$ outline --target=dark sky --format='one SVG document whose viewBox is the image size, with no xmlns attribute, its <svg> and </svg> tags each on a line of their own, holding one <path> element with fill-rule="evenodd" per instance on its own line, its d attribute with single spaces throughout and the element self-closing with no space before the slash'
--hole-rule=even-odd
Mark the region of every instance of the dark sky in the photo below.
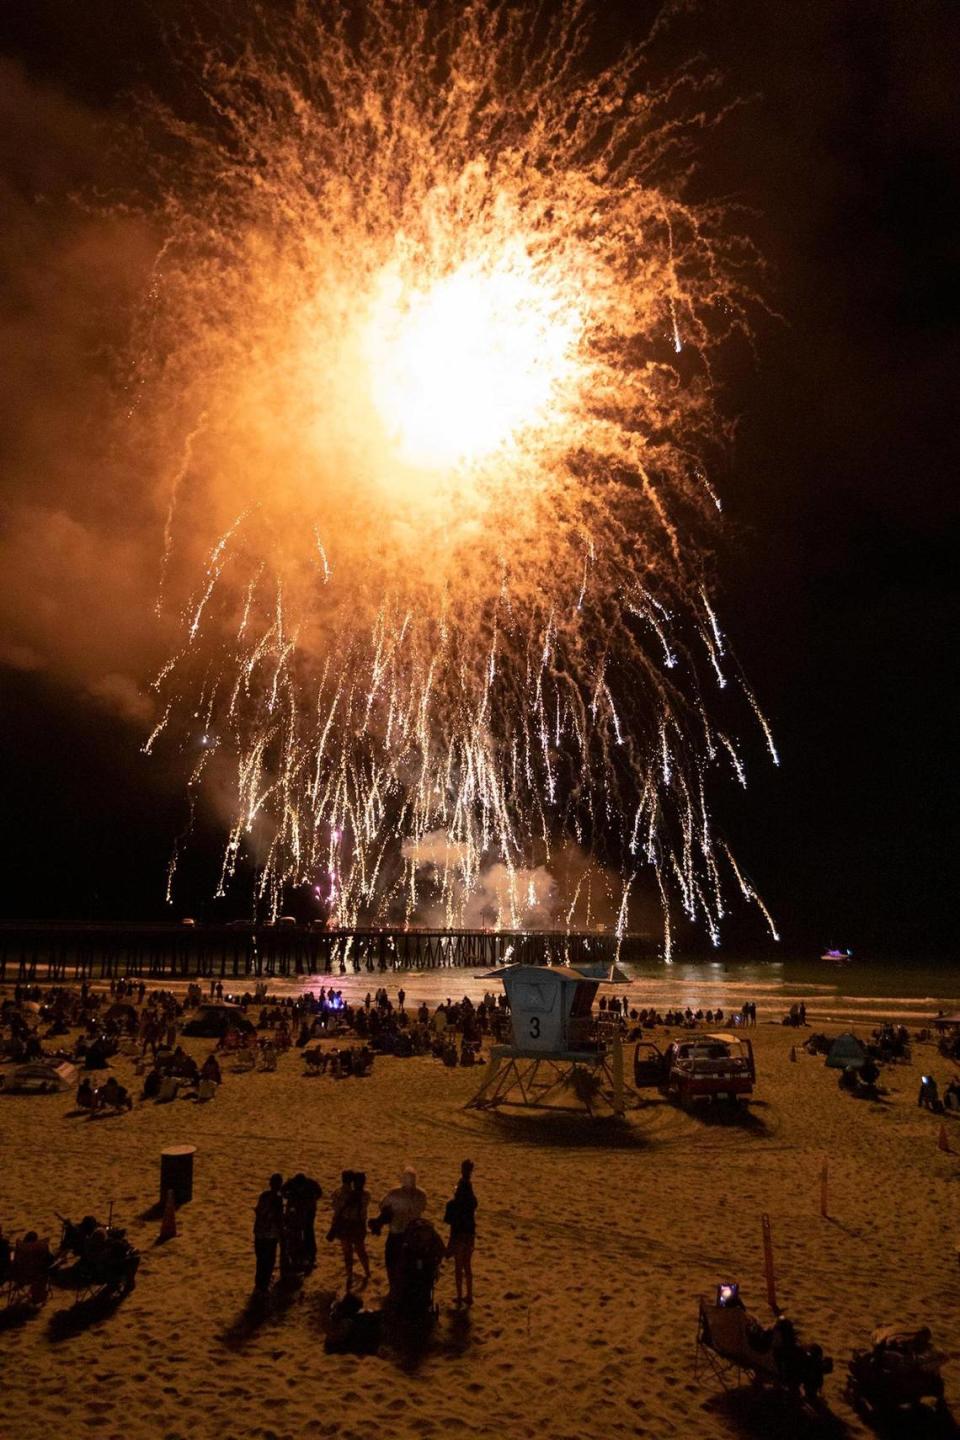
<svg viewBox="0 0 960 1440">
<path fill-rule="evenodd" d="M 741 418 L 727 473 L 718 477 L 735 536 L 721 563 L 723 617 L 744 667 L 773 724 L 784 764 L 775 773 L 755 754 L 749 792 L 720 802 L 721 818 L 743 863 L 777 916 L 790 951 L 832 943 L 903 956 L 952 953 L 957 864 L 956 637 L 959 628 L 956 413 L 960 185 L 953 4 L 915 0 L 810 0 L 787 6 L 760 0 L 718 0 L 685 13 L 664 48 L 678 59 L 697 47 L 726 74 L 724 92 L 745 102 L 704 139 L 700 185 L 749 207 L 749 227 L 770 263 L 769 300 L 779 317 L 759 324 L 755 356 L 728 376 L 727 407 Z M 159 765 L 139 756 L 139 735 L 112 709 L 78 703 L 64 677 L 14 664 L 1 669 L 0 754 L 10 856 L 3 872 L 0 914 L 159 916 L 169 842 L 183 820 L 183 803 Z M 154 8 L 139 0 L 37 0 L 3 9 L 0 49 L 31 85 L 83 107 L 106 107 L 132 85 L 164 78 Z M 200 913 L 210 880 L 199 864 L 177 908 Z M 610 35 L 636 25 L 636 5 L 603 6 Z M 0 158 L 15 185 L 24 160 L 8 140 Z M 754 918 L 730 931 L 733 943 L 761 936 Z"/>
</svg>

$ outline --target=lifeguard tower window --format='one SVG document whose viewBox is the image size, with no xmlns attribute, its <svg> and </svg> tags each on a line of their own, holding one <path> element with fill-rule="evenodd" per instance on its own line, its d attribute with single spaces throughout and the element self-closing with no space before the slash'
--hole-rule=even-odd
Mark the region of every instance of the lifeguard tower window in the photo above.
<svg viewBox="0 0 960 1440">
<path fill-rule="evenodd" d="M 515 1007 L 520 1011 L 525 1013 L 532 1012 L 548 1013 L 553 1010 L 558 998 L 559 991 L 555 985 L 548 986 L 538 984 L 524 983 L 515 985 Z"/>
<path fill-rule="evenodd" d="M 583 984 L 576 987 L 573 1004 L 570 1012 L 571 1018 L 589 1017 L 591 1015 L 592 1005 L 599 986 L 595 985 Z"/>
</svg>

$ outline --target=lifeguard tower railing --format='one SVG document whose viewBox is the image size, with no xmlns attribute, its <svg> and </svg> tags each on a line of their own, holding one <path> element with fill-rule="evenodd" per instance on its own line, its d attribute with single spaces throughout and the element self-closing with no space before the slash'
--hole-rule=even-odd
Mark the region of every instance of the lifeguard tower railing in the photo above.
<svg viewBox="0 0 960 1440">
<path fill-rule="evenodd" d="M 366 928 L 333 930 L 310 925 L 42 923 L 0 922 L 0 982 L 75 981 L 126 977 L 155 980 L 290 978 L 453 968 L 492 968 L 509 963 L 574 965 L 613 961 L 618 946 L 613 934 L 468 929 Z"/>
</svg>

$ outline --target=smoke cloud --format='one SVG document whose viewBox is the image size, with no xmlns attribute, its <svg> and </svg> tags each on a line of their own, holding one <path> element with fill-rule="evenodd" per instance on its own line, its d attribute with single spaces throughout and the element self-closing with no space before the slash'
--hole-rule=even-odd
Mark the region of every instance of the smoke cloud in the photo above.
<svg viewBox="0 0 960 1440">
<path fill-rule="evenodd" d="M 42 671 L 75 692 L 81 703 L 108 708 L 142 728 L 154 710 L 145 686 L 162 650 L 162 637 L 151 615 L 157 580 L 158 518 L 151 478 L 132 465 L 116 429 L 118 387 L 125 383 L 117 362 L 131 305 L 143 286 L 156 245 L 141 222 L 119 213 L 91 213 L 75 198 L 107 184 L 107 137 L 98 116 L 52 91 L 32 83 L 16 65 L 0 59 L 0 343 L 4 357 L 4 381 L 0 394 L 0 459 L 3 481 L 0 503 L 0 664 L 20 670 Z"/>
</svg>

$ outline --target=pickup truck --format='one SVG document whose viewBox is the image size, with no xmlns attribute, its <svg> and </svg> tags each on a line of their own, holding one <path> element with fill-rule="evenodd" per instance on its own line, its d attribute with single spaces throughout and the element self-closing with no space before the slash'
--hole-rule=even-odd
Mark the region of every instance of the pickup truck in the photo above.
<svg viewBox="0 0 960 1440">
<path fill-rule="evenodd" d="M 749 1039 L 728 1032 L 674 1040 L 664 1053 L 651 1042 L 640 1041 L 636 1046 L 634 1056 L 634 1082 L 636 1089 L 657 1086 L 661 1092 L 687 1105 L 702 1099 L 726 1099 L 735 1102 L 752 1095 L 756 1077 L 752 1045 Z"/>
</svg>

